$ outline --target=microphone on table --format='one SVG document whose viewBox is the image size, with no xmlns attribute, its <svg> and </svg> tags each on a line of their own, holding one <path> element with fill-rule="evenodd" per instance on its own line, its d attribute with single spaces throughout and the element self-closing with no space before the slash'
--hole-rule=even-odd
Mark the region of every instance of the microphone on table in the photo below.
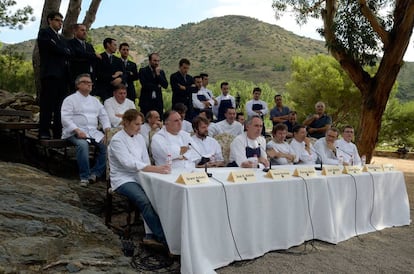
<svg viewBox="0 0 414 274">
<path fill-rule="evenodd" d="M 354 156 L 352 154 L 345 151 L 341 149 L 337 146 L 336 145 L 336 150 L 338 150 L 346 154 L 351 157 Z"/>
<path fill-rule="evenodd" d="M 268 172 L 271 168 L 271 162 L 269 159 L 269 167 L 265 167 L 263 168 L 263 172 Z M 260 143 L 258 143 L 258 147 L 261 148 Z"/>
<path fill-rule="evenodd" d="M 316 153 L 320 161 L 320 167 L 315 167 L 315 170 L 322 170 L 323 168 L 323 163 L 321 155 L 317 152 L 317 150 L 313 148 L 313 149 L 310 150 L 313 152 L 315 152 L 315 155 Z"/>
<path fill-rule="evenodd" d="M 201 153 L 190 143 L 188 143 L 189 147 L 191 147 L 201 158 L 201 162 L 200 160 L 199 165 L 202 164 L 200 165 L 204 164 L 205 173 L 206 173 L 208 177 L 212 177 L 212 173 L 210 173 L 207 171 L 208 167 L 207 165 L 210 160 L 209 158 L 203 157 Z"/>
</svg>

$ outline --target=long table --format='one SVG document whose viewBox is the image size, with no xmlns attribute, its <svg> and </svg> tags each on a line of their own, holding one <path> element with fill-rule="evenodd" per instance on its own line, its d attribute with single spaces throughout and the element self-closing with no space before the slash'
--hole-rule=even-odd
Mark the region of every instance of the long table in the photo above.
<svg viewBox="0 0 414 274">
<path fill-rule="evenodd" d="M 235 168 L 222 168 L 208 170 L 213 174 L 208 183 L 197 185 L 186 185 L 174 183 L 181 172 L 189 172 L 181 170 L 165 175 L 144 172 L 140 174 L 141 184 L 159 215 L 171 253 L 181 255 L 181 273 L 215 273 L 214 269 L 227 265 L 233 261 L 251 259 L 262 255 L 272 250 L 286 249 L 312 239 L 317 239 L 335 244 L 357 235 L 394 226 L 410 225 L 409 203 L 403 173 L 398 171 L 331 176 L 317 176 L 305 179 L 296 177 L 280 180 L 274 180 L 264 177 L 265 173 L 260 170 L 255 170 L 257 182 L 248 183 L 233 183 L 227 181 L 228 174 Z"/>
</svg>

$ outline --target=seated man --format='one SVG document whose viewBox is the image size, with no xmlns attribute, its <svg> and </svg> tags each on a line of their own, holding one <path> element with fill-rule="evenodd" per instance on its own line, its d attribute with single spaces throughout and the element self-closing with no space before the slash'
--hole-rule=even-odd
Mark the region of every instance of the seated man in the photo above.
<svg viewBox="0 0 414 274">
<path fill-rule="evenodd" d="M 187 106 L 182 103 L 178 103 L 174 105 L 172 109 L 177 112 L 178 112 L 181 117 L 182 121 L 182 130 L 189 133 L 193 133 L 192 124 L 188 121 L 185 119 L 187 114 Z"/>
<path fill-rule="evenodd" d="M 209 129 L 209 135 L 213 137 L 219 134 L 226 133 L 228 133 L 234 136 L 237 136 L 243 133 L 244 129 L 243 125 L 239 123 L 239 122 L 235 120 L 236 116 L 236 110 L 232 107 L 230 107 L 226 109 L 224 116 L 225 116 L 225 120 L 223 120 L 219 122 L 210 124 Z"/>
<path fill-rule="evenodd" d="M 311 137 L 318 139 L 324 137 L 326 133 L 327 129 L 329 129 L 332 123 L 332 121 L 331 117 L 326 114 L 325 111 L 325 104 L 322 102 L 317 102 L 315 105 L 315 109 L 316 113 L 308 116 L 303 123 L 303 125 L 307 126 L 307 131 Z"/>
<path fill-rule="evenodd" d="M 237 121 L 243 125 L 244 127 L 245 123 L 245 117 L 243 112 L 239 112 L 237 113 L 236 114 L 236 121 Z"/>
<path fill-rule="evenodd" d="M 315 142 L 314 146 L 316 151 L 317 152 L 320 159 L 319 159 L 323 164 L 334 165 L 340 165 L 336 147 L 335 142 L 338 138 L 339 132 L 336 128 L 332 127 L 332 128 L 328 129 L 325 137 L 321 138 Z"/>
<path fill-rule="evenodd" d="M 155 133 L 159 131 L 162 127 L 163 125 L 161 120 L 160 122 L 160 117 L 159 113 L 155 110 L 151 110 L 149 111 L 148 111 L 146 116 L 145 118 L 145 122 L 141 127 L 140 133 L 144 138 L 147 148 L 149 148 L 150 142 L 150 141 Z"/>
<path fill-rule="evenodd" d="M 254 116 L 249 117 L 246 124 L 246 131 L 234 139 L 230 146 L 229 166 L 237 166 L 245 168 L 257 168 L 259 163 L 263 164 L 265 168 L 269 167 L 269 161 L 267 160 L 266 147 L 266 143 L 265 139 L 261 135 L 263 124 L 261 117 L 257 115 L 252 115 Z"/>
<path fill-rule="evenodd" d="M 207 166 L 211 167 L 220 166 L 224 166 L 224 159 L 222 153 L 221 147 L 217 141 L 213 138 L 208 135 L 208 130 L 209 122 L 205 117 L 198 116 L 193 119 L 193 129 L 195 133 L 192 137 L 194 144 L 197 144 L 200 149 L 199 153 L 203 156 L 201 160 L 197 166 L 202 168 L 207 162 Z"/>
<path fill-rule="evenodd" d="M 270 120 L 272 121 L 273 125 L 275 125 L 279 123 L 283 123 L 287 121 L 288 119 L 288 115 L 290 111 L 289 107 L 283 105 L 282 99 L 282 95 L 278 94 L 279 95 L 275 95 L 274 99 L 275 103 L 275 107 L 270 111 Z"/>
<path fill-rule="evenodd" d="M 295 158 L 294 163 L 297 164 L 308 164 L 306 165 L 315 164 L 317 157 L 317 155 L 314 150 L 309 138 L 306 137 L 307 134 L 305 126 L 299 125 L 293 128 L 293 138 L 290 145 L 295 154 Z"/>
<path fill-rule="evenodd" d="M 343 161 L 344 165 L 361 165 L 362 163 L 361 159 L 359 155 L 358 150 L 355 144 L 351 143 L 354 138 L 354 130 L 352 126 L 348 125 L 343 128 L 342 135 L 342 139 L 337 140 L 336 142 L 337 154 L 341 155 L 343 157 Z"/>
<path fill-rule="evenodd" d="M 165 165 L 170 158 L 172 161 L 172 168 L 181 168 L 190 169 L 195 167 L 195 163 L 197 163 L 201 160 L 201 156 L 196 152 L 201 150 L 193 141 L 189 133 L 182 130 L 182 118 L 178 112 L 171 110 L 173 111 L 167 111 L 164 115 L 164 122 L 165 126 L 154 135 L 152 139 L 151 146 L 152 155 L 156 165 Z"/>
<path fill-rule="evenodd" d="M 123 113 L 127 110 L 136 108 L 134 102 L 127 98 L 127 89 L 124 84 L 120 84 L 115 87 L 113 94 L 113 96 L 105 100 L 104 105 L 106 111 L 109 117 L 112 127 L 119 127 L 122 120 Z"/>
<path fill-rule="evenodd" d="M 80 176 L 80 186 L 87 186 L 90 182 L 95 182 L 97 177 L 102 176 L 106 168 L 106 146 L 104 143 L 104 134 L 98 130 L 98 120 L 101 124 L 103 129 L 106 131 L 110 129 L 110 122 L 104 107 L 97 98 L 89 95 L 92 89 L 92 81 L 89 74 L 80 74 L 75 80 L 75 84 L 77 90 L 74 94 L 70 95 L 64 99 L 61 110 L 61 115 L 63 130 L 62 139 L 66 139 L 76 146 L 76 155 Z M 95 165 L 91 170 L 89 164 L 89 143 L 93 143 L 99 150 Z"/>
<path fill-rule="evenodd" d="M 271 164 L 283 165 L 292 164 L 295 159 L 295 154 L 289 144 L 285 141 L 287 133 L 287 127 L 284 123 L 279 123 L 274 126 L 272 130 L 272 134 L 273 138 L 267 145 L 267 151 L 266 149 L 267 154 L 271 159 Z"/>
<path fill-rule="evenodd" d="M 293 136 L 293 128 L 298 125 L 297 120 L 297 112 L 295 111 L 290 111 L 288 116 L 288 120 L 283 123 L 287 126 L 288 133 L 287 131 L 287 138 L 292 138 Z"/>
</svg>

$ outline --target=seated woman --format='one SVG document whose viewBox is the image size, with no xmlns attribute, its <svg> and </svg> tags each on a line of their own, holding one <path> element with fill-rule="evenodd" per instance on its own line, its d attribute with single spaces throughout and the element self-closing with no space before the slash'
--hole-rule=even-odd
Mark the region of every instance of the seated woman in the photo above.
<svg viewBox="0 0 414 274">
<path fill-rule="evenodd" d="M 143 114 L 134 109 L 128 109 L 122 117 L 123 129 L 114 135 L 111 141 L 108 149 L 111 185 L 112 189 L 118 193 L 125 196 L 139 208 L 144 220 L 151 230 L 156 240 L 168 248 L 163 230 L 158 216 L 140 184 L 138 175 L 140 171 L 152 172 L 165 174 L 170 173 L 171 169 L 168 165 L 156 166 L 151 165 L 144 139 L 139 133 L 141 125 L 144 120 Z"/>
</svg>

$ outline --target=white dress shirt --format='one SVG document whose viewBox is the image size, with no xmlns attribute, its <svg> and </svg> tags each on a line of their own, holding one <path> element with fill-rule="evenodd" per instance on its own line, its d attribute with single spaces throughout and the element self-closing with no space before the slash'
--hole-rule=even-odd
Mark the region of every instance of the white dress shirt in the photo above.
<svg viewBox="0 0 414 274">
<path fill-rule="evenodd" d="M 183 120 L 182 123 L 182 130 L 183 130 L 188 133 L 193 133 L 193 130 L 192 125 L 189 121 L 185 120 Z"/>
<path fill-rule="evenodd" d="M 103 129 L 110 128 L 110 121 L 104 107 L 97 98 L 89 95 L 87 96 L 83 95 L 78 91 L 66 97 L 62 103 L 61 112 L 61 119 L 63 128 L 62 131 L 62 139 L 69 138 L 75 134 L 74 130 L 78 128 L 84 132 L 89 138 L 93 138 L 96 142 L 100 142 L 103 139 L 104 135 L 102 131 L 98 130 L 98 119 L 101 124 Z"/>
<path fill-rule="evenodd" d="M 310 152 L 308 152 L 305 148 L 305 142 L 299 142 L 295 139 L 293 138 L 290 144 L 290 146 L 294 152 L 295 156 L 295 158 L 294 163 L 311 165 L 315 164 L 316 158 L 317 160 L 317 155 L 314 150 L 314 149 L 311 143 L 310 146 Z"/>
<path fill-rule="evenodd" d="M 330 149 L 329 148 L 327 144 L 326 139 L 325 137 L 322 137 L 315 142 L 314 147 L 316 151 L 319 155 L 318 155 L 323 164 L 334 165 L 338 165 L 339 163 L 336 153 Z"/>
<path fill-rule="evenodd" d="M 237 121 L 235 121 L 231 124 L 228 123 L 226 119 L 216 123 L 210 123 L 208 131 L 209 131 L 209 135 L 213 137 L 219 134 L 224 133 L 228 133 L 234 136 L 238 136 L 244 132 L 244 126 L 240 123 Z"/>
<path fill-rule="evenodd" d="M 281 143 L 277 143 L 272 140 L 267 143 L 267 149 L 273 149 L 277 152 L 295 155 L 295 153 L 288 143 L 285 142 Z M 280 158 L 272 158 L 271 160 L 272 164 L 283 165 L 293 164 L 293 162 L 289 162 L 286 158 L 282 157 L 278 157 Z"/>
<path fill-rule="evenodd" d="M 114 115 L 116 114 L 124 114 L 126 110 L 132 109 L 136 109 L 135 105 L 130 99 L 126 98 L 124 102 L 121 104 L 118 103 L 114 97 L 111 97 L 106 100 L 105 99 L 104 106 L 106 111 L 109 117 L 111 124 L 112 127 L 119 127 L 122 120 L 123 119 Z"/>
<path fill-rule="evenodd" d="M 246 155 L 246 148 L 247 146 L 254 149 L 260 147 L 260 157 L 267 158 L 266 149 L 266 142 L 264 137 L 260 136 L 255 139 L 249 139 L 246 132 L 241 133 L 243 134 L 237 136 L 232 142 L 230 146 L 230 150 L 229 163 L 235 161 L 239 167 L 242 163 L 248 161 L 248 157 Z"/>
<path fill-rule="evenodd" d="M 223 100 L 230 100 L 232 104 L 233 108 L 236 108 L 236 104 L 235 99 L 233 96 L 228 94 L 226 95 L 221 94 L 220 96 L 216 97 L 217 102 L 218 104 L 213 106 L 213 113 L 217 118 L 218 116 L 218 114 L 220 103 Z"/>
<path fill-rule="evenodd" d="M 112 138 L 108 148 L 108 153 L 110 168 L 111 188 L 115 190 L 124 183 L 131 182 L 139 182 L 138 177 L 138 172 L 150 164 L 148 153 L 146 147 L 144 146 L 145 142 L 142 136 L 139 133 L 133 136 L 129 136 L 123 129 L 115 134 Z"/>
<path fill-rule="evenodd" d="M 350 165 L 361 165 L 362 163 L 358 150 L 355 144 L 351 142 L 348 142 L 343 139 L 340 139 L 335 142 L 335 146 L 340 149 L 337 149 L 337 153 L 338 155 L 342 155 L 344 163 L 346 163 Z"/>
<path fill-rule="evenodd" d="M 169 133 L 164 127 L 154 135 L 152 139 L 151 145 L 151 149 L 152 155 L 156 165 L 166 165 L 167 156 L 171 154 L 172 162 L 172 168 L 194 168 L 196 163 L 197 163 L 201 160 L 201 156 L 194 150 L 201 151 L 190 136 L 190 134 L 182 130 L 176 135 Z M 180 150 L 182 146 L 189 146 L 191 144 L 188 151 L 182 155 L 186 158 L 185 160 L 181 159 Z M 194 145 L 194 149 L 190 148 Z"/>
<path fill-rule="evenodd" d="M 200 149 L 200 153 L 203 157 L 210 158 L 213 156 L 215 161 L 224 161 L 220 144 L 213 138 L 209 136 L 205 137 L 207 138 L 202 139 L 195 135 L 194 135 L 190 138 L 192 138 L 195 144 L 197 144 Z"/>
<path fill-rule="evenodd" d="M 259 115 L 254 111 L 253 110 L 253 105 L 258 104 L 262 105 L 262 109 L 260 111 L 262 115 L 263 116 L 267 114 L 268 112 L 268 108 L 267 103 L 261 100 L 255 100 L 253 99 L 247 102 L 246 101 L 246 106 L 245 106 L 248 117 L 254 116 L 255 115 Z"/>
</svg>

